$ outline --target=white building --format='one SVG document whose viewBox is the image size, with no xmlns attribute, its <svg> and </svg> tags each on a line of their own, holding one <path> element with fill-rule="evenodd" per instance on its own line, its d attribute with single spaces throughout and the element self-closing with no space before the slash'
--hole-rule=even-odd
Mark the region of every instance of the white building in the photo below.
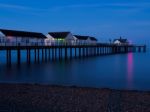
<svg viewBox="0 0 150 112">
<path fill-rule="evenodd" d="M 128 45 L 129 43 L 127 39 L 123 39 L 121 36 L 119 39 L 114 39 L 113 43 L 117 45 Z"/>
<path fill-rule="evenodd" d="M 48 34 L 46 37 L 47 37 L 45 40 L 45 45 L 48 46 L 55 45 L 55 40 L 52 36 Z"/>
<path fill-rule="evenodd" d="M 4 34 L 0 31 L 0 46 L 5 45 L 6 39 Z"/>
<path fill-rule="evenodd" d="M 10 30 L 0 29 L 0 45 L 9 45 L 13 46 L 18 45 L 24 46 L 29 45 L 44 45 L 44 39 L 47 37 L 42 34 L 43 33 L 32 32 L 20 31 Z"/>
<path fill-rule="evenodd" d="M 89 43 L 92 44 L 97 44 L 98 42 L 98 40 L 94 37 L 89 37 Z"/>
<path fill-rule="evenodd" d="M 76 41 L 76 39 L 72 34 L 71 32 L 49 32 L 47 36 L 49 41 L 51 42 L 52 40 L 52 44 L 54 41 L 55 45 L 74 45 Z"/>
<path fill-rule="evenodd" d="M 75 35 L 74 36 L 76 39 L 76 44 L 79 45 L 83 45 L 88 44 L 88 40 L 89 36 L 85 36 Z"/>
<path fill-rule="evenodd" d="M 74 35 L 74 36 L 76 39 L 76 44 L 81 45 L 87 45 L 96 44 L 97 43 L 97 39 L 94 37 L 86 36 Z"/>
</svg>

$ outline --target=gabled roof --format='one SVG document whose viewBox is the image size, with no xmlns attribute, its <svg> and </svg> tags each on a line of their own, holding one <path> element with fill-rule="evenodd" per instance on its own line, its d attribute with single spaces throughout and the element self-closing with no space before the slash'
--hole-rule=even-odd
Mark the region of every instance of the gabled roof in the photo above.
<svg viewBox="0 0 150 112">
<path fill-rule="evenodd" d="M 119 41 L 122 43 L 128 43 L 128 40 L 127 39 L 123 39 L 121 36 L 119 39 L 114 39 L 114 42 L 118 40 Z"/>
<path fill-rule="evenodd" d="M 48 34 L 52 36 L 54 38 L 63 38 L 63 39 L 67 37 L 70 33 L 71 32 L 49 32 Z"/>
<path fill-rule="evenodd" d="M 88 36 L 86 36 L 74 35 L 77 39 L 82 40 L 86 40 L 90 37 Z"/>
<path fill-rule="evenodd" d="M 90 39 L 94 41 L 99 41 L 94 37 L 90 37 Z"/>
<path fill-rule="evenodd" d="M 34 32 L 20 31 L 12 30 L 0 29 L 1 32 L 6 36 L 10 36 L 23 37 L 37 38 L 46 38 L 46 36 L 41 33 Z"/>
</svg>

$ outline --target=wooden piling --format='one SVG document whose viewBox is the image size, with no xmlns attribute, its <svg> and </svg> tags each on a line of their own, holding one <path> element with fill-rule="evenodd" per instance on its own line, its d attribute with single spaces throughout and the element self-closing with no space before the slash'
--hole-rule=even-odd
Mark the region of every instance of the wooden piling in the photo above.
<svg viewBox="0 0 150 112">
<path fill-rule="evenodd" d="M 6 62 L 8 66 L 11 66 L 11 51 L 12 50 L 8 49 L 6 51 Z"/>
<path fill-rule="evenodd" d="M 37 52 L 38 54 L 37 53 L 38 60 L 38 64 L 40 61 L 40 52 L 39 47 Z"/>
<path fill-rule="evenodd" d="M 34 61 L 36 64 L 37 60 L 37 56 L 36 49 L 34 49 Z"/>
<path fill-rule="evenodd" d="M 143 48 L 143 52 L 146 52 L 146 45 L 144 45 Z"/>
<path fill-rule="evenodd" d="M 42 61 L 44 61 L 44 49 L 42 47 Z"/>
<path fill-rule="evenodd" d="M 20 48 L 18 48 L 17 51 L 17 62 L 19 66 L 21 62 L 21 55 Z"/>
<path fill-rule="evenodd" d="M 48 58 L 50 62 L 51 58 L 51 56 L 50 53 L 51 55 L 50 49 L 49 47 L 48 52 Z"/>
<path fill-rule="evenodd" d="M 79 48 L 79 58 L 81 58 L 81 48 L 79 46 L 78 50 Z"/>
<path fill-rule="evenodd" d="M 75 58 L 77 58 L 77 50 L 76 46 L 74 50 L 75 54 Z"/>
<path fill-rule="evenodd" d="M 28 56 L 29 54 L 28 59 L 29 57 L 28 62 L 30 65 L 31 61 L 31 49 L 29 47 L 28 52 L 29 52 Z"/>
<path fill-rule="evenodd" d="M 68 51 L 66 50 L 68 50 L 66 46 L 65 47 L 65 60 L 69 59 L 68 58 Z"/>
<path fill-rule="evenodd" d="M 47 63 L 47 48 L 45 48 L 45 60 Z"/>
<path fill-rule="evenodd" d="M 72 59 L 72 54 L 73 56 L 72 51 L 72 47 L 70 47 L 70 59 Z"/>
</svg>

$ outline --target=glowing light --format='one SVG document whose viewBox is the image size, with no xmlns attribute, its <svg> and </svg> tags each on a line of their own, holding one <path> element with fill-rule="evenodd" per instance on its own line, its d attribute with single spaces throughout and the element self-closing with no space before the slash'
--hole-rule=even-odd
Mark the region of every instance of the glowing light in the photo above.
<svg viewBox="0 0 150 112">
<path fill-rule="evenodd" d="M 7 36 L 8 39 L 12 39 L 14 37 L 10 36 Z"/>
<path fill-rule="evenodd" d="M 62 41 L 65 39 L 60 38 L 56 40 Z"/>
</svg>

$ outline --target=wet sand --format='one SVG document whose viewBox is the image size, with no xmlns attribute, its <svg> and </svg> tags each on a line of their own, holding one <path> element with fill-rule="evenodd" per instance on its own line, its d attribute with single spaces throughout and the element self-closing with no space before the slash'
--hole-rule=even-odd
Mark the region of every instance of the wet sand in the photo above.
<svg viewBox="0 0 150 112">
<path fill-rule="evenodd" d="M 46 85 L 26 84 L 0 84 L 0 112 L 150 112 L 150 92 L 135 91 L 117 90 L 106 89 L 86 88 L 75 87 L 53 86 Z"/>
</svg>

